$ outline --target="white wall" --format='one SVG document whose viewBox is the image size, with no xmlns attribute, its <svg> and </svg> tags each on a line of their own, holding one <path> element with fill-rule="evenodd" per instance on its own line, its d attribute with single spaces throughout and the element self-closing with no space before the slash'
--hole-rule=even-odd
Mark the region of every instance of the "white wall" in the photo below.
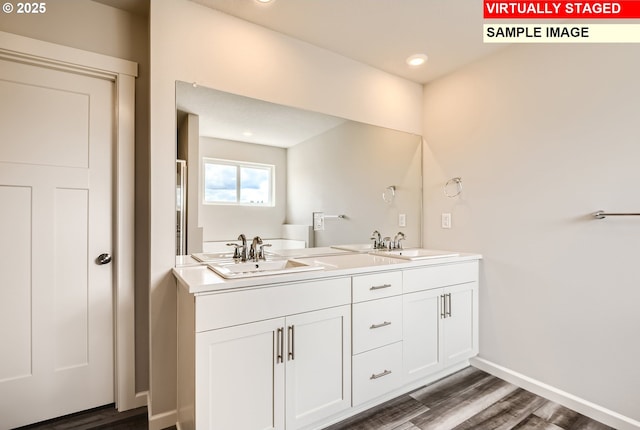
<svg viewBox="0 0 640 430">
<path fill-rule="evenodd" d="M 640 212 L 640 151 L 638 120 L 640 113 L 640 48 L 636 45 L 535 45 L 511 47 L 426 86 L 424 102 L 426 244 L 431 247 L 474 251 L 484 254 L 480 299 L 480 354 L 483 358 L 635 420 L 640 420 L 640 344 L 638 340 L 640 325 L 640 218 L 595 220 L 589 214 L 599 209 L 617 212 Z M 442 187 L 446 180 L 457 175 L 463 178 L 463 194 L 451 200 L 443 196 Z M 439 227 L 441 212 L 452 212 L 454 228 L 445 231 Z"/>
<path fill-rule="evenodd" d="M 150 114 L 151 125 L 150 182 L 151 213 L 150 224 L 150 314 L 151 334 L 150 409 L 152 430 L 165 424 L 170 425 L 176 403 L 175 326 L 176 322 L 175 283 L 170 270 L 174 263 L 174 205 L 173 174 L 175 154 L 175 81 L 197 82 L 204 86 L 256 98 L 419 134 L 421 129 L 422 86 L 379 71 L 316 47 L 214 11 L 185 0 L 153 0 L 150 4 L 151 81 Z"/>
<path fill-rule="evenodd" d="M 422 237 L 422 180 L 421 171 L 422 157 L 420 136 L 348 121 L 320 135 L 292 147 L 288 151 L 289 184 L 288 191 L 287 222 L 294 224 L 311 224 L 314 210 L 330 215 L 344 214 L 348 218 L 340 220 L 326 219 L 325 230 L 314 232 L 315 246 L 326 246 L 342 244 L 369 243 L 372 231 L 377 230 L 384 236 L 393 237 L 399 230 L 406 234 L 405 246 L 420 246 Z M 391 204 L 383 201 L 382 194 L 386 187 L 392 185 L 397 187 L 396 196 Z M 398 216 L 405 213 L 407 222 L 405 227 L 398 227 Z"/>
</svg>

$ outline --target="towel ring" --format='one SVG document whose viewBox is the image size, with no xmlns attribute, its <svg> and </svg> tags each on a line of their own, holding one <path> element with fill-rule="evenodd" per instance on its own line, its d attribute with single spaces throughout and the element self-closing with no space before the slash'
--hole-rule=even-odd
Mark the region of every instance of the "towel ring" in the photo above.
<svg viewBox="0 0 640 430">
<path fill-rule="evenodd" d="M 382 198 L 387 204 L 391 204 L 395 198 L 396 188 L 394 185 L 393 185 L 386 187 L 386 188 L 382 194 Z"/>
<path fill-rule="evenodd" d="M 449 180 L 445 183 L 443 191 L 444 191 L 444 195 L 450 198 L 452 198 L 456 197 L 461 194 L 462 190 L 462 181 L 461 177 L 456 177 Z M 456 188 L 455 193 L 451 193 L 450 194 L 449 189 L 452 184 L 456 184 L 455 185 Z"/>
</svg>

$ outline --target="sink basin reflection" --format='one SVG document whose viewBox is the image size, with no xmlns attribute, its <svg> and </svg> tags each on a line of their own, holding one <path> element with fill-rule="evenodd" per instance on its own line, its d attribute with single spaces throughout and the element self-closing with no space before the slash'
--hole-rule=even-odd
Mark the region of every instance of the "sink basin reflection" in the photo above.
<svg viewBox="0 0 640 430">
<path fill-rule="evenodd" d="M 224 260 L 231 261 L 233 258 L 233 252 L 221 252 L 217 253 L 195 253 L 191 254 L 191 257 L 200 262 L 207 262 Z"/>
<path fill-rule="evenodd" d="M 371 251 L 373 250 L 372 243 L 366 243 L 364 244 L 356 244 L 334 245 L 330 247 L 332 248 L 346 251 L 357 252 L 366 252 Z"/>
<path fill-rule="evenodd" d="M 399 249 L 395 250 L 379 250 L 370 252 L 371 254 L 387 256 L 388 257 L 409 260 L 417 260 L 437 258 L 454 257 L 459 256 L 459 253 L 441 250 L 423 249 Z"/>
<path fill-rule="evenodd" d="M 294 259 L 287 259 L 285 260 L 277 260 L 253 262 L 235 263 L 222 263 L 208 264 L 207 266 L 219 275 L 226 279 L 234 279 L 250 277 L 274 275 L 319 270 L 325 269 L 323 266 L 310 264 Z"/>
</svg>

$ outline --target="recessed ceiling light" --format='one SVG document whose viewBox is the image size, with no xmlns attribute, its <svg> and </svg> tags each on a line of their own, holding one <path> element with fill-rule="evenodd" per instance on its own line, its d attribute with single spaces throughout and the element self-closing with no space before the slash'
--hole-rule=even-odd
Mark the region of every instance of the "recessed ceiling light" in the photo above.
<svg viewBox="0 0 640 430">
<path fill-rule="evenodd" d="M 408 57 L 406 61 L 408 65 L 416 67 L 425 64 L 428 58 L 425 54 L 416 54 L 409 57 Z"/>
<path fill-rule="evenodd" d="M 259 3 L 269 3 L 273 1 L 274 0 L 254 0 L 257 1 Z"/>
<path fill-rule="evenodd" d="M 246 137 L 250 137 L 254 134 L 250 131 L 248 130 L 241 133 Z"/>
</svg>

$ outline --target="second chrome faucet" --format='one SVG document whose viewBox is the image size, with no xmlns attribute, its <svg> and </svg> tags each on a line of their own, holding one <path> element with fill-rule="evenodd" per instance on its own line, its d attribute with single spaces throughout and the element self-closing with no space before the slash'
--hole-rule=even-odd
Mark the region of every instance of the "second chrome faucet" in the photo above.
<svg viewBox="0 0 640 430">
<path fill-rule="evenodd" d="M 388 236 L 383 238 L 378 230 L 374 230 L 371 235 L 370 239 L 374 241 L 373 244 L 373 250 L 385 250 L 402 249 L 402 242 L 405 238 L 404 232 L 399 232 L 394 236 L 393 240 Z"/>
</svg>

